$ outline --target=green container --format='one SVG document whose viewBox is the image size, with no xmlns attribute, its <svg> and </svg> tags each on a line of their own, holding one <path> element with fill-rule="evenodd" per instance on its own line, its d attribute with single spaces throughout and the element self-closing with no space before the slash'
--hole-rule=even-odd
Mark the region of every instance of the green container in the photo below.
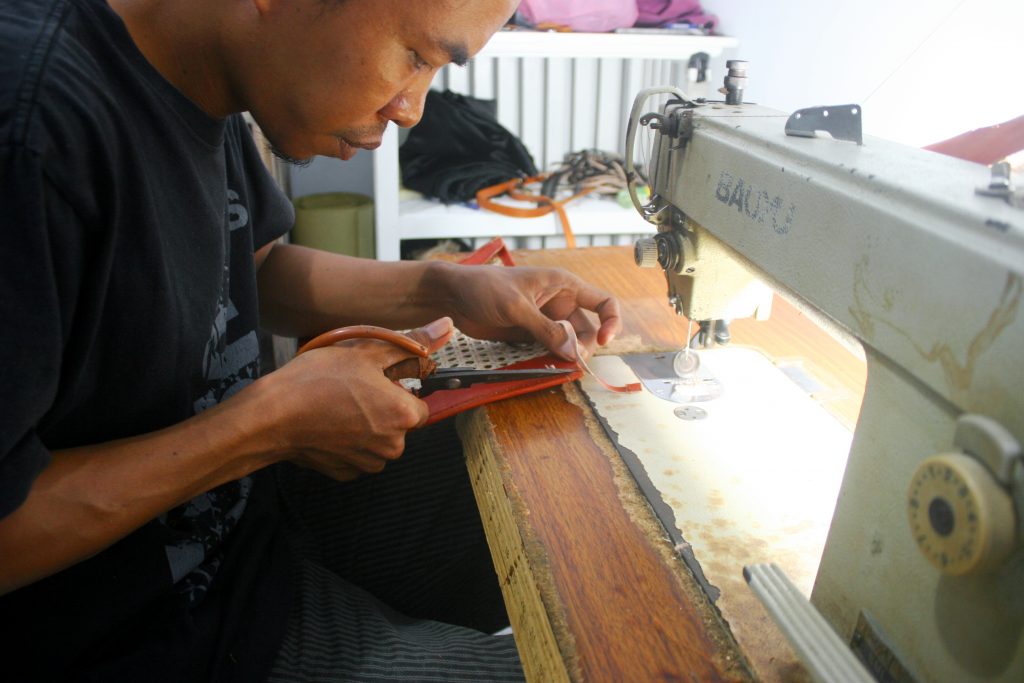
<svg viewBox="0 0 1024 683">
<path fill-rule="evenodd" d="M 332 252 L 367 258 L 375 258 L 374 223 L 374 209 L 372 197 L 351 193 L 324 193 L 303 196 L 294 200 L 296 216 L 291 238 L 292 243 Z"/>
</svg>

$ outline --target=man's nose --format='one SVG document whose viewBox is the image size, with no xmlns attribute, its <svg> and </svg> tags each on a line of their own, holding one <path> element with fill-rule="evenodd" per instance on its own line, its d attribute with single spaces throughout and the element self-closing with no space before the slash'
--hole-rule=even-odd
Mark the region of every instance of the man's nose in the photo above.
<svg viewBox="0 0 1024 683">
<path fill-rule="evenodd" d="M 381 111 L 381 115 L 387 119 L 395 122 L 398 126 L 407 128 L 415 125 L 422 118 L 426 94 L 429 87 L 429 82 L 423 85 L 417 84 L 412 86 L 395 96 Z"/>
</svg>

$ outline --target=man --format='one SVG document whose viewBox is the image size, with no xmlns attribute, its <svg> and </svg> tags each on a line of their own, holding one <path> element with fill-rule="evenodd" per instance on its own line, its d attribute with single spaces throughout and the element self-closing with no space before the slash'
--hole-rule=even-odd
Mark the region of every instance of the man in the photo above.
<svg viewBox="0 0 1024 683">
<path fill-rule="evenodd" d="M 387 124 L 415 125 L 433 73 L 447 62 L 465 62 L 515 10 L 512 0 L 98 0 L 4 0 L 0 5 L 0 389 L 0 602 L 2 674 L 6 680 L 510 680 L 522 676 L 511 638 L 486 635 L 502 621 L 496 593 L 459 456 L 436 446 L 424 403 L 387 380 L 381 371 L 408 355 L 381 342 L 350 343 L 310 352 L 260 378 L 255 330 L 258 320 L 270 330 L 303 337 L 352 322 L 416 329 L 410 334 L 434 350 L 448 340 L 453 322 L 472 336 L 508 340 L 537 339 L 554 349 L 564 340 L 555 320 L 570 319 L 587 347 L 606 343 L 620 327 L 616 300 L 561 271 L 362 261 L 273 242 L 290 227 L 293 212 L 262 168 L 238 112 L 249 110 L 282 156 L 300 160 L 320 153 L 350 159 L 358 148 L 374 148 Z M 400 458 L 407 438 L 421 447 Z"/>
</svg>

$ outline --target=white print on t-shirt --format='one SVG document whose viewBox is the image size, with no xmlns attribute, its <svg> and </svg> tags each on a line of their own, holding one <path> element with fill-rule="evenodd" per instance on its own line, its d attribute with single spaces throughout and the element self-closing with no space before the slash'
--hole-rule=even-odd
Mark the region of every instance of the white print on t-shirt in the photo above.
<svg viewBox="0 0 1024 683">
<path fill-rule="evenodd" d="M 161 518 L 168 527 L 180 534 L 180 538 L 165 547 L 172 578 L 193 605 L 204 596 L 220 564 L 219 552 L 209 556 L 239 520 L 246 506 L 252 483 L 248 477 L 200 495 Z M 225 220 L 221 291 L 208 340 L 203 351 L 202 371 L 207 390 L 194 401 L 194 412 L 198 414 L 235 394 L 257 378 L 259 371 L 259 347 L 256 331 L 248 330 L 238 339 L 228 340 L 229 323 L 240 314 L 230 297 L 231 233 L 249 224 L 249 213 L 236 191 L 228 189 Z"/>
</svg>

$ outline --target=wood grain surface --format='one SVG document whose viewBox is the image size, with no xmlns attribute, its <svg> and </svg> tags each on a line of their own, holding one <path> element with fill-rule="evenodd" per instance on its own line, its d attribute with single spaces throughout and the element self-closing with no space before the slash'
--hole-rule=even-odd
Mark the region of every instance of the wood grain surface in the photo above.
<svg viewBox="0 0 1024 683">
<path fill-rule="evenodd" d="M 577 387 L 566 386 L 493 404 L 460 416 L 459 427 L 483 520 L 528 678 L 532 681 L 741 681 L 756 678 L 748 656 L 741 652 L 727 626 L 674 552 L 671 543 Z M 607 353 L 680 350 L 686 340 L 687 322 L 673 313 L 667 303 L 662 272 L 636 268 L 630 247 L 600 247 L 575 250 L 516 251 L 514 257 L 519 265 L 560 266 L 617 295 L 622 306 L 623 331 Z M 735 342 L 757 346 L 772 358 L 800 358 L 805 370 L 826 388 L 826 407 L 850 426 L 855 422 L 864 380 L 863 364 L 852 353 L 839 354 L 835 340 L 805 319 L 795 308 L 777 298 L 773 316 L 769 322 L 737 321 L 731 326 Z"/>
</svg>

